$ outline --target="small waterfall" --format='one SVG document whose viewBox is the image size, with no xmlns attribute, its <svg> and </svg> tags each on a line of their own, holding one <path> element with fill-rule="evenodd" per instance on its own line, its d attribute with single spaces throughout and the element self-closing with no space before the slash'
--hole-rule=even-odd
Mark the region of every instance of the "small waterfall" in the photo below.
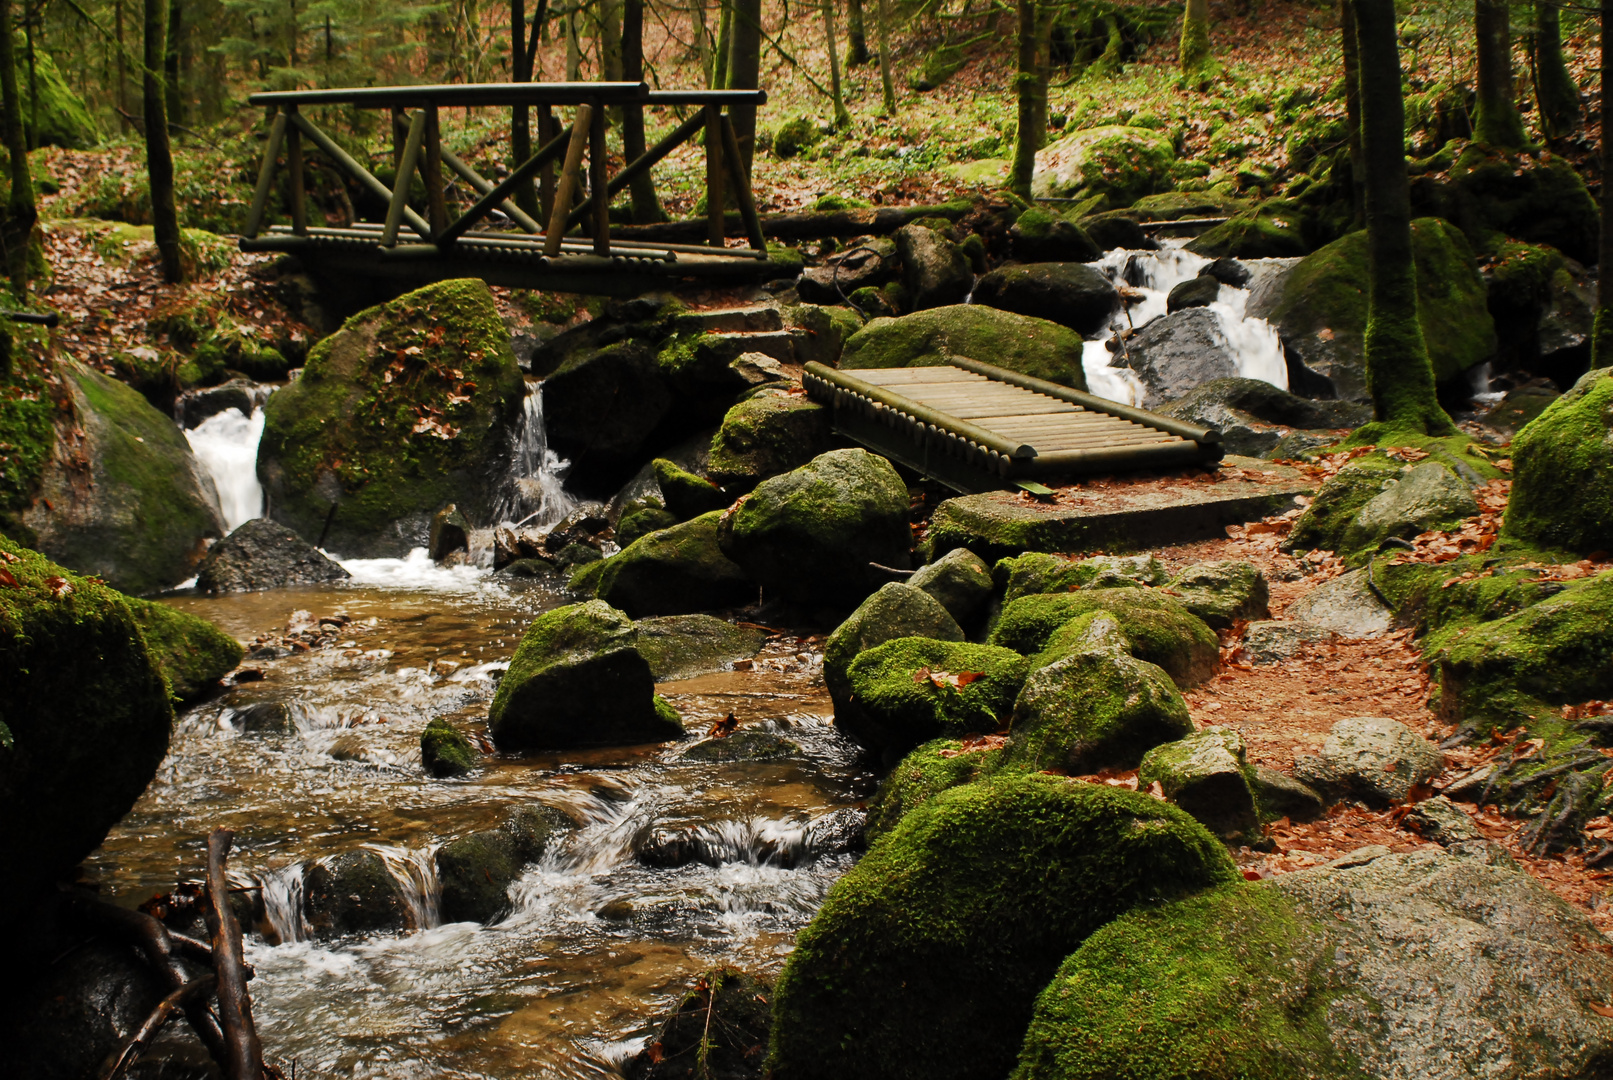
<svg viewBox="0 0 1613 1080">
<path fill-rule="evenodd" d="M 294 863 L 257 877 L 257 883 L 261 888 L 265 921 L 276 939 L 269 944 L 284 944 L 306 940 L 308 929 L 303 917 L 304 903 L 304 866 L 300 863 Z"/>
<path fill-rule="evenodd" d="M 236 408 L 229 408 L 210 417 L 185 433 L 194 455 L 213 478 L 227 530 L 232 531 L 245 522 L 262 516 L 264 495 L 256 473 L 256 456 L 266 417 L 262 408 L 255 408 L 249 418 Z"/>
<path fill-rule="evenodd" d="M 541 383 L 529 383 L 523 407 L 523 421 L 513 447 L 511 469 L 505 494 L 500 499 L 495 517 L 500 520 L 546 527 L 556 524 L 577 506 L 577 500 L 564 491 L 563 481 L 570 464 L 548 448 L 543 412 Z"/>
<path fill-rule="evenodd" d="M 409 922 L 412 929 L 420 930 L 433 928 L 441 924 L 440 908 L 441 888 L 436 869 L 435 848 L 410 849 L 379 845 L 366 845 L 381 857 L 392 877 L 398 882 L 402 896 L 409 910 Z"/>
</svg>

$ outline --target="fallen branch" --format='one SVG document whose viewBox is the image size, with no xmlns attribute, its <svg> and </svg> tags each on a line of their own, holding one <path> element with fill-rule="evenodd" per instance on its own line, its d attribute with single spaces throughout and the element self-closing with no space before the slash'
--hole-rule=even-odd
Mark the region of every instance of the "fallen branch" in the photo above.
<svg viewBox="0 0 1613 1080">
<path fill-rule="evenodd" d="M 246 987 L 247 969 L 242 956 L 241 929 L 228 901 L 229 887 L 225 872 L 226 859 L 233 839 L 233 832 L 216 828 L 208 837 L 207 890 L 203 914 L 209 931 L 217 981 L 218 1011 L 226 1042 L 226 1052 L 222 1063 L 227 1080 L 262 1080 L 266 1076 L 261 1047 L 252 1017 L 250 998 Z"/>
<path fill-rule="evenodd" d="M 208 974 L 186 983 L 163 998 L 137 1030 L 127 1038 L 109 1067 L 102 1075 L 102 1080 L 120 1080 L 166 1024 L 192 1001 L 205 1000 L 216 984 L 216 976 Z"/>
</svg>

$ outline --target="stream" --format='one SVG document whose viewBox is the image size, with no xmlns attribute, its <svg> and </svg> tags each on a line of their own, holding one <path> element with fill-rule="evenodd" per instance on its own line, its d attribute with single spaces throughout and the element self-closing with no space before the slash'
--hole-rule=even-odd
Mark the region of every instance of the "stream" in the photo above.
<svg viewBox="0 0 1613 1080">
<path fill-rule="evenodd" d="M 831 885 L 852 864 L 813 824 L 869 797 L 876 781 L 853 745 L 836 733 L 820 676 L 820 642 L 776 635 L 750 670 L 721 672 L 657 687 L 683 714 L 691 738 L 678 744 L 530 756 L 491 755 L 462 780 L 430 780 L 420 767 L 419 739 L 428 721 L 442 716 L 475 740 L 486 737 L 486 713 L 498 680 L 531 619 L 568 599 L 545 584 L 494 577 L 480 559 L 440 568 L 418 549 L 402 559 L 340 559 L 353 578 L 339 585 L 220 596 L 175 594 L 164 599 L 247 642 L 342 617 L 337 641 L 312 651 L 268 649 L 244 662 L 263 676 L 181 713 L 167 758 L 147 792 L 86 864 L 85 875 L 109 898 L 129 906 L 200 876 L 208 830 L 223 826 L 237 833 L 231 874 L 262 898 L 246 943 L 255 1013 L 270 1056 L 310 1077 L 613 1077 L 700 971 L 721 963 L 774 973 Z M 441 922 L 434 852 L 444 841 L 498 824 L 511 807 L 538 803 L 559 807 L 580 823 L 510 887 L 508 913 L 492 925 Z M 313 863 L 363 846 L 380 853 L 406 900 L 410 926 L 402 932 L 315 939 L 302 917 L 302 876 Z M 264 421 L 260 402 L 250 416 L 226 409 L 185 434 L 213 478 L 230 529 L 263 513 L 254 460 Z M 533 386 L 499 517 L 548 526 L 576 507 L 562 485 L 566 467 L 544 443 L 541 394 Z M 1135 323 L 1163 312 L 1166 292 L 1209 260 L 1171 249 L 1107 254 L 1098 269 L 1144 293 L 1131 312 Z M 743 763 L 687 762 L 680 756 L 701 732 L 728 714 L 788 737 L 800 750 L 785 760 Z M 1247 375 L 1286 385 L 1280 346 L 1266 323 L 1242 318 L 1245 291 L 1223 287 L 1216 311 Z M 636 858 L 635 843 L 651 828 L 694 829 L 715 861 L 654 870 Z M 1093 392 L 1134 402 L 1138 384 L 1097 339 L 1086 346 Z M 254 722 L 263 702 L 285 706 L 279 727 Z"/>
</svg>

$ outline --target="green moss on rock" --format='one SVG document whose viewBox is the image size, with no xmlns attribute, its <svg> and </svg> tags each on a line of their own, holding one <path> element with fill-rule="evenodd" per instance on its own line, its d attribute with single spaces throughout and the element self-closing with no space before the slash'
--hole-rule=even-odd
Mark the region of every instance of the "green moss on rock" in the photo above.
<svg viewBox="0 0 1613 1080">
<path fill-rule="evenodd" d="M 971 304 L 940 307 L 892 319 L 876 318 L 847 340 L 840 363 L 843 369 L 877 368 L 944 365 L 950 355 L 975 359 L 1079 390 L 1087 389 L 1082 361 L 1082 337 L 1074 331 L 1050 321 Z"/>
<path fill-rule="evenodd" d="M 931 595 L 908 583 L 892 582 L 884 585 L 865 600 L 825 641 L 823 662 L 824 680 L 838 712 L 850 705 L 852 694 L 848 670 L 858 655 L 885 643 L 902 638 L 923 638 L 961 643 L 965 638 L 963 631 L 947 609 Z"/>
<path fill-rule="evenodd" d="M 616 555 L 605 560 L 593 587 L 595 595 L 635 617 L 679 614 L 738 606 L 753 600 L 756 589 L 740 567 L 725 555 L 718 543 L 718 526 L 723 512 L 714 510 L 686 522 L 641 537 Z"/>
<path fill-rule="evenodd" d="M 1031 594 L 1068 592 L 1083 589 L 1116 588 L 1163 585 L 1169 578 L 1162 563 L 1151 555 L 1131 556 L 1099 556 L 1078 560 L 1040 552 L 1033 552 L 998 561 L 992 575 L 1004 588 L 1004 604 Z"/>
<path fill-rule="evenodd" d="M 1112 125 L 1077 131 L 1038 151 L 1031 192 L 1038 198 L 1058 198 L 1085 195 L 1106 194 L 1113 205 L 1124 206 L 1139 198 L 1171 188 L 1170 168 L 1176 156 L 1169 136 L 1146 128 Z"/>
<path fill-rule="evenodd" d="M 187 700 L 200 696 L 217 686 L 219 680 L 240 663 L 245 651 L 240 643 L 207 620 L 158 602 L 127 598 L 130 609 L 146 638 L 148 648 L 177 698 Z"/>
<path fill-rule="evenodd" d="M 1078 640 L 1085 627 L 1072 624 L 1083 615 L 1100 611 L 1112 614 L 1136 658 L 1163 668 L 1180 687 L 1191 687 L 1213 676 L 1219 661 L 1219 644 L 1214 632 L 1173 597 L 1153 589 L 1101 589 L 1058 594 L 1041 594 L 1021 597 L 1007 604 L 988 641 L 1046 662 L 1055 659 Z"/>
<path fill-rule="evenodd" d="M 907 636 L 859 653 L 846 671 L 853 709 L 837 711 L 836 724 L 859 743 L 886 751 L 900 751 L 935 738 L 991 733 L 1005 726 L 1029 669 L 1029 661 L 1013 651 L 994 646 Z"/>
<path fill-rule="evenodd" d="M 1326 481 L 1318 491 L 1311 504 L 1296 521 L 1284 545 L 1287 550 L 1304 551 L 1316 549 L 1338 552 L 1344 551 L 1346 534 L 1352 521 L 1364 506 L 1382 491 L 1387 484 L 1398 475 L 1401 465 L 1381 455 L 1368 455 L 1351 461 Z"/>
<path fill-rule="evenodd" d="M 830 411 L 800 396 L 766 393 L 750 397 L 729 409 L 712 440 L 707 470 L 714 481 L 737 492 L 749 490 L 762 481 L 804 465 L 834 445 Z"/>
<path fill-rule="evenodd" d="M 687 678 L 706 673 L 728 670 L 736 661 L 754 656 L 766 642 L 766 632 L 753 627 L 739 626 L 708 615 L 687 614 L 640 620 L 637 624 L 637 648 L 650 664 L 652 674 L 657 682 Z"/>
<path fill-rule="evenodd" d="M 1226 560 L 1186 567 L 1171 580 L 1168 588 L 1188 610 L 1214 629 L 1228 629 L 1237 622 L 1269 618 L 1269 586 L 1261 569 L 1248 561 Z"/>
<path fill-rule="evenodd" d="M 455 279 L 434 284 L 358 314 L 310 351 L 301 379 L 269 398 L 257 465 L 275 518 L 307 538 L 320 536 L 330 519 L 325 541 L 331 549 L 355 556 L 401 555 L 421 541 L 432 513 L 453 501 L 474 521 L 488 517 L 513 425 L 519 420 L 526 387 L 509 346 L 509 336 L 485 283 L 474 279 Z"/>
<path fill-rule="evenodd" d="M 932 1080 L 989 1080 L 1009 1071 L 1031 1016 L 1033 1000 L 1065 956 L 1102 925 L 1134 906 L 1233 881 L 1237 873 L 1221 845 L 1182 811 L 1134 793 L 1047 776 L 1015 776 L 968 784 L 938 794 L 909 812 L 832 890 L 812 923 L 800 935 L 777 985 L 770 1064 L 777 1080 L 926 1077 Z"/>
<path fill-rule="evenodd" d="M 962 740 L 942 738 L 924 744 L 912 750 L 887 774 L 869 805 L 865 830 L 869 845 L 893 830 L 908 812 L 943 791 L 972 782 L 993 772 L 1000 756 L 1000 750 L 982 746 L 965 750 Z"/>
<path fill-rule="evenodd" d="M 1552 547 L 1571 550 L 1580 554 L 1613 550 L 1613 367 L 1589 372 L 1518 434 L 1512 445 L 1513 484 L 1504 522 L 1504 534 Z"/>
<path fill-rule="evenodd" d="M 1313 228 L 1307 210 L 1296 200 L 1272 199 L 1235 215 L 1225 222 L 1213 227 L 1188 243 L 1187 250 L 1211 258 L 1229 257 L 1242 259 L 1303 257 L 1311 252 Z"/>
<path fill-rule="evenodd" d="M 462 775 L 475 768 L 477 761 L 476 751 L 467 738 L 446 719 L 439 717 L 431 720 L 423 731 L 420 742 L 422 765 L 426 772 L 433 777 L 444 778 Z"/>
</svg>

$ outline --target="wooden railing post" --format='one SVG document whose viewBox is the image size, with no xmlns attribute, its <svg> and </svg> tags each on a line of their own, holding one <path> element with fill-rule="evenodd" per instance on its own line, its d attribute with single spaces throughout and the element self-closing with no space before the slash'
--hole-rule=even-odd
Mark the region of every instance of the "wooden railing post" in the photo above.
<svg viewBox="0 0 1613 1080">
<path fill-rule="evenodd" d="M 580 185 L 580 169 L 583 153 L 588 144 L 592 127 L 593 109 L 587 103 L 578 105 L 555 197 L 554 207 L 545 234 L 544 255 L 550 257 L 558 256 L 566 228 L 567 212 Z"/>
<path fill-rule="evenodd" d="M 391 120 L 391 140 L 394 171 L 399 170 L 404 155 L 405 145 L 403 139 L 408 123 L 405 109 L 398 105 L 392 105 L 389 109 Z"/>
<path fill-rule="evenodd" d="M 539 199 L 542 219 L 548 221 L 553 214 L 555 190 L 555 170 L 553 164 L 545 164 L 539 174 Z M 547 146 L 559 133 L 559 126 L 549 104 L 541 104 L 539 108 L 538 116 L 539 134 L 539 146 Z"/>
<path fill-rule="evenodd" d="M 281 146 L 284 141 L 288 122 L 284 113 L 277 110 L 273 114 L 270 131 L 266 145 L 244 235 L 248 237 L 256 237 L 261 231 L 271 194 Z"/>
<path fill-rule="evenodd" d="M 593 212 L 593 247 L 596 255 L 609 256 L 609 216 L 608 163 L 606 139 L 606 113 L 604 108 L 597 103 L 593 106 L 590 129 L 589 166 L 589 186 Z"/>
<path fill-rule="evenodd" d="M 422 108 L 426 116 L 426 128 L 424 136 L 424 180 L 427 191 L 428 221 L 433 235 L 439 234 L 448 224 L 442 169 L 440 119 L 438 107 L 434 101 Z"/>
<path fill-rule="evenodd" d="M 397 159 L 393 191 L 381 240 L 382 247 L 394 247 L 407 208 L 412 179 L 417 166 L 427 120 L 424 110 L 417 110 L 410 120 L 406 140 Z M 394 128 L 394 138 L 398 135 L 396 124 Z"/>
<path fill-rule="evenodd" d="M 286 132 L 287 142 L 287 164 L 289 188 L 289 205 L 293 235 L 307 236 L 307 223 L 305 177 L 300 128 L 293 123 Z M 297 117 L 298 108 L 294 105 L 288 108 L 288 116 Z"/>
<path fill-rule="evenodd" d="M 750 180 L 745 168 L 744 160 L 739 150 L 735 129 L 729 117 L 725 116 L 721 119 L 725 162 L 729 176 L 735 186 L 735 196 L 750 245 L 754 250 L 766 251 L 766 243 L 751 191 Z"/>
<path fill-rule="evenodd" d="M 706 187 L 708 231 L 708 242 L 711 247 L 725 247 L 724 205 L 726 200 L 724 188 L 723 165 L 724 152 L 720 106 L 707 104 L 704 108 L 705 119 Z"/>
</svg>

